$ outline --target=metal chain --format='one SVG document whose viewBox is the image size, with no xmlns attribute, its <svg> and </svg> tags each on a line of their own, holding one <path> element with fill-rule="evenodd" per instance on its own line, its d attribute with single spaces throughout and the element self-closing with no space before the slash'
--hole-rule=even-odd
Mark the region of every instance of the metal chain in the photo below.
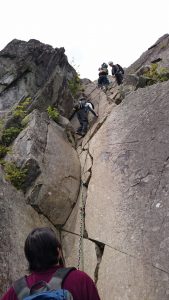
<svg viewBox="0 0 169 300">
<path fill-rule="evenodd" d="M 85 211 L 85 206 L 83 194 L 83 182 L 81 182 L 81 195 L 80 212 L 80 230 L 79 247 L 78 260 L 77 269 L 80 269 L 80 265 L 81 267 L 82 272 L 84 270 L 84 266 L 83 249 L 83 243 L 84 227 Z"/>
<path fill-rule="evenodd" d="M 83 192 L 84 184 L 82 180 L 81 181 L 81 193 L 80 210 L 80 232 L 79 245 L 78 258 L 77 269 L 79 270 L 81 265 L 81 270 L 84 271 L 84 263 L 83 246 L 84 229 L 85 227 L 85 204 Z M 93 91 L 90 94 L 97 88 L 95 87 Z M 84 165 L 85 167 L 86 159 L 85 161 Z M 91 132 L 91 127 L 90 130 L 89 128 L 90 132 Z M 99 96 L 100 98 L 100 94 L 99 92 Z M 87 160 L 87 155 L 86 158 Z"/>
</svg>

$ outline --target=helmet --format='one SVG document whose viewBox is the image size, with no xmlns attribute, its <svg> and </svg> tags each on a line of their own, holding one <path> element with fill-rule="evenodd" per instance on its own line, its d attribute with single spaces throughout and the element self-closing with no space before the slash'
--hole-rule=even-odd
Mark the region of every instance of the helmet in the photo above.
<svg viewBox="0 0 169 300">
<path fill-rule="evenodd" d="M 108 62 L 109 65 L 113 65 L 113 62 L 111 61 Z"/>
<path fill-rule="evenodd" d="M 103 68 L 107 68 L 109 66 L 105 63 L 102 63 L 101 67 Z"/>
</svg>

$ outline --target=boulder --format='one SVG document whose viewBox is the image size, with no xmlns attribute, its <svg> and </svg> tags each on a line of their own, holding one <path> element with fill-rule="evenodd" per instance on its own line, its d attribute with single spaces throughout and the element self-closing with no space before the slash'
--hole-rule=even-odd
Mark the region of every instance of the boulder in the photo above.
<svg viewBox="0 0 169 300">
<path fill-rule="evenodd" d="M 27 177 L 24 185 L 22 186 L 26 194 L 28 203 L 46 216 L 54 225 L 62 225 L 68 217 L 77 199 L 79 190 L 80 178 L 80 163 L 76 152 L 69 142 L 63 128 L 61 127 L 53 121 L 49 121 L 47 115 L 36 110 L 29 116 L 30 121 L 28 125 L 19 135 L 14 142 L 12 148 L 12 152 L 7 156 L 6 160 L 14 161 L 18 167 L 26 167 L 28 171 Z"/>
</svg>

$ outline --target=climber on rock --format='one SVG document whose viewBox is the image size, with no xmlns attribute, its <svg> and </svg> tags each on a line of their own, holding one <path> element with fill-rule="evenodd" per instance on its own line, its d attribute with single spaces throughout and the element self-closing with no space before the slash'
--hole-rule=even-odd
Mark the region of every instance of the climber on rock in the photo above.
<svg viewBox="0 0 169 300">
<path fill-rule="evenodd" d="M 87 133 L 88 127 L 88 113 L 90 112 L 96 117 L 98 117 L 98 113 L 97 115 L 94 110 L 94 105 L 84 96 L 82 97 L 80 97 L 78 103 L 74 106 L 72 115 L 71 116 L 69 119 L 71 120 L 75 114 L 76 112 L 78 120 L 80 124 L 79 128 L 77 129 L 76 134 L 83 136 Z"/>
<path fill-rule="evenodd" d="M 116 80 L 118 85 L 121 85 L 123 81 L 124 71 L 122 67 L 118 64 L 114 65 L 112 61 L 111 61 L 107 64 L 112 67 L 112 70 L 111 71 L 113 76 L 115 76 Z"/>
<path fill-rule="evenodd" d="M 109 86 L 109 81 L 107 77 L 108 73 L 108 65 L 105 63 L 104 62 L 98 70 L 99 71 L 98 86 L 99 88 L 103 88 L 104 85 L 107 90 L 107 88 L 108 84 Z"/>
</svg>

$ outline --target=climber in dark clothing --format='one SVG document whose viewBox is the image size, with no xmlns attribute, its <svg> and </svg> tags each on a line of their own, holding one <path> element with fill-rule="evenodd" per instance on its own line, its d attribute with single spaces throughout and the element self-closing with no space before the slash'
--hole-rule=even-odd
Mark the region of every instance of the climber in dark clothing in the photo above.
<svg viewBox="0 0 169 300">
<path fill-rule="evenodd" d="M 106 88 L 109 84 L 109 81 L 107 77 L 108 73 L 108 65 L 105 63 L 104 63 L 100 66 L 102 67 L 98 69 L 99 73 L 98 83 L 98 87 L 101 87 L 101 89 L 104 85 Z"/>
<path fill-rule="evenodd" d="M 107 64 L 112 67 L 112 75 L 115 76 L 116 80 L 118 85 L 121 85 L 123 81 L 124 71 L 122 67 L 118 64 L 114 65 L 112 61 L 111 61 Z"/>
<path fill-rule="evenodd" d="M 74 106 L 72 115 L 71 116 L 69 119 L 71 120 L 75 114 L 76 113 L 77 113 L 77 117 L 80 124 L 79 128 L 77 129 L 76 133 L 82 136 L 83 136 L 87 133 L 88 127 L 88 115 L 89 111 L 96 117 L 98 117 L 98 114 L 96 114 L 93 108 L 94 108 L 91 102 L 89 101 L 84 97 L 82 98 L 80 98 L 79 103 Z"/>
</svg>

